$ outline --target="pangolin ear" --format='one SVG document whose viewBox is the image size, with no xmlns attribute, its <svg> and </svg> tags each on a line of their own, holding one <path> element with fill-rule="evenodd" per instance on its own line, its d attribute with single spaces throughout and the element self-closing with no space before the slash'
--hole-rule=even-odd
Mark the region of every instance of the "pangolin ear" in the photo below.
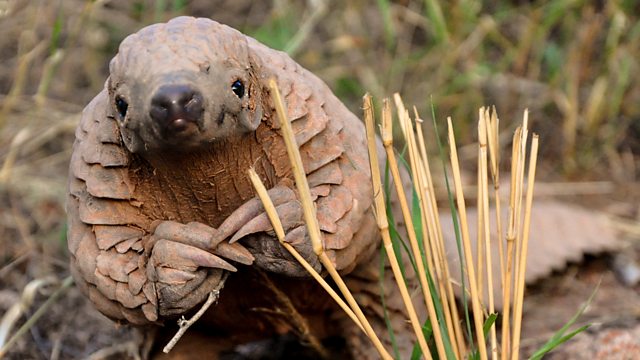
<svg viewBox="0 0 640 360">
<path fill-rule="evenodd" d="M 111 76 L 109 76 L 105 82 L 105 88 L 107 91 L 107 100 L 108 98 L 106 109 L 106 115 L 111 118 L 116 118 L 115 116 L 115 112 L 114 108 L 111 103 L 111 100 L 114 96 Z"/>
<path fill-rule="evenodd" d="M 240 115 L 240 122 L 245 126 L 248 131 L 255 131 L 262 121 L 263 111 L 262 87 L 257 75 L 261 69 L 258 68 L 259 63 L 255 62 L 252 56 L 250 56 L 250 65 L 248 71 L 249 74 L 248 78 L 247 91 L 248 91 L 247 98 L 244 102 Z"/>
</svg>

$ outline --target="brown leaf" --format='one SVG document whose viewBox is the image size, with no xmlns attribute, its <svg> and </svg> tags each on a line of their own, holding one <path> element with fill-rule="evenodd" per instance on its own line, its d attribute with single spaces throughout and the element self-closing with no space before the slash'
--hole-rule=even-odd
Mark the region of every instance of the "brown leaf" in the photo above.
<svg viewBox="0 0 640 360">
<path fill-rule="evenodd" d="M 616 237 L 612 224 L 604 214 L 557 201 L 534 201 L 531 218 L 531 227 L 528 250 L 528 255 L 525 278 L 528 284 L 549 275 L 553 270 L 560 270 L 565 267 L 567 263 L 580 261 L 584 254 L 593 254 L 618 249 L 622 244 Z M 440 214 L 448 259 L 453 279 L 459 281 L 460 277 L 458 256 L 455 235 L 450 214 Z M 491 212 L 493 278 L 494 286 L 494 298 L 497 304 L 502 297 L 502 291 L 500 285 L 500 267 L 496 237 L 495 213 Z M 477 209 L 467 209 L 470 236 L 474 255 L 474 261 L 478 261 L 475 254 L 477 237 Z M 506 233 L 507 223 L 505 214 L 502 221 L 503 232 Z"/>
</svg>

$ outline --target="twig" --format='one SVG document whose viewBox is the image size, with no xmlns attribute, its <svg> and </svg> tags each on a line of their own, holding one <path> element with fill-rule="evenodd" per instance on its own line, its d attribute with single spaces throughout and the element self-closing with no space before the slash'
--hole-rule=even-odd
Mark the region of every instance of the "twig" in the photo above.
<svg viewBox="0 0 640 360">
<path fill-rule="evenodd" d="M 197 313 L 192 316 L 188 321 L 182 317 L 178 320 L 179 329 L 173 337 L 167 344 L 163 349 L 163 353 L 169 353 L 176 344 L 188 329 L 191 326 L 205 313 L 212 304 L 218 300 L 220 293 L 228 276 L 228 272 L 225 272 L 217 286 L 210 292 L 208 297 L 206 301 L 198 311 Z"/>
</svg>

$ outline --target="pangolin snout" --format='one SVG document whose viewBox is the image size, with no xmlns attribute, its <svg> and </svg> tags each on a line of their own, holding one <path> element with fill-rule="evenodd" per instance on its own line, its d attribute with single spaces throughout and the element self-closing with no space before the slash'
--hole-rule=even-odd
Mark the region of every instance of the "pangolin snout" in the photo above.
<svg viewBox="0 0 640 360">
<path fill-rule="evenodd" d="M 202 94 L 191 86 L 178 84 L 164 85 L 157 89 L 151 100 L 150 115 L 155 122 L 170 135 L 183 132 L 187 130 L 196 130 L 201 122 L 204 110 Z"/>
</svg>

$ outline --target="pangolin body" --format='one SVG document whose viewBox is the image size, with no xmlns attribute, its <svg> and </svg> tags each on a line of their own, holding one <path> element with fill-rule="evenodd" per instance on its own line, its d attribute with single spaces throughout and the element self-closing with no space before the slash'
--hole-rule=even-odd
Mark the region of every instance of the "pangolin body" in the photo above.
<svg viewBox="0 0 640 360">
<path fill-rule="evenodd" d="M 381 334 L 385 334 L 379 302 L 378 251 L 379 238 L 372 213 L 372 197 L 364 128 L 358 119 L 337 99 L 323 82 L 289 58 L 286 54 L 271 49 L 233 29 L 210 20 L 182 17 L 148 27 L 124 40 L 110 66 L 110 75 L 104 88 L 84 110 L 77 131 L 70 167 L 68 208 L 69 220 L 68 240 L 72 271 L 78 285 L 103 314 L 118 321 L 139 325 L 159 324 L 190 311 L 204 300 L 226 271 L 232 271 L 217 305 L 208 312 L 209 331 L 236 339 L 268 336 L 281 330 L 269 316 L 252 309 L 273 307 L 272 296 L 255 270 L 267 272 L 303 314 L 321 319 L 346 337 L 352 354 L 358 358 L 375 356 L 372 347 L 359 333 L 276 240 L 245 172 L 253 166 L 267 186 L 287 229 L 287 238 L 317 269 L 321 268 L 306 236 L 286 151 L 267 88 L 267 80 L 275 78 L 284 98 L 317 209 L 325 250 L 341 273 L 347 276 L 363 306 L 379 320 L 373 324 Z M 400 306 L 393 298 L 387 305 L 396 313 L 395 328 L 408 329 Z M 409 335 L 399 343 L 410 351 L 411 341 Z M 388 297 L 394 297 L 390 286 L 385 292 Z"/>
</svg>

